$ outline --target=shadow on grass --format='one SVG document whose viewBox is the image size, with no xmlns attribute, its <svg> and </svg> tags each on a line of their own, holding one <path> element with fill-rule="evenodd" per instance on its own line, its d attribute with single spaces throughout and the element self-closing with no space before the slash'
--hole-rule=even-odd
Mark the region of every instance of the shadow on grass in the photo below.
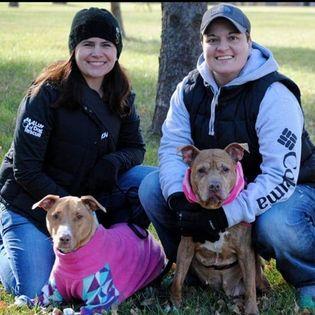
<svg viewBox="0 0 315 315">
<path fill-rule="evenodd" d="M 141 38 L 136 37 L 132 36 L 128 36 L 124 39 L 131 42 L 133 42 L 140 43 L 146 45 L 150 44 L 159 46 L 161 42 L 159 41 L 161 40 L 153 40 L 155 39 L 148 40 L 144 40 Z"/>
<path fill-rule="evenodd" d="M 0 71 L 1 75 L 0 80 L 0 89 L 3 93 L 0 93 L 0 142 L 4 152 L 9 148 L 13 135 L 15 124 L 15 120 L 18 107 L 28 88 L 33 80 L 46 65 L 44 62 L 29 62 L 25 61 L 17 62 L 7 62 L 0 59 Z"/>
<path fill-rule="evenodd" d="M 131 36 L 128 36 L 125 40 L 128 51 L 129 50 L 135 53 L 143 54 L 156 55 L 158 56 L 160 49 L 161 42 L 158 40 L 152 39 L 148 40 L 144 40 L 140 38 Z"/>
</svg>

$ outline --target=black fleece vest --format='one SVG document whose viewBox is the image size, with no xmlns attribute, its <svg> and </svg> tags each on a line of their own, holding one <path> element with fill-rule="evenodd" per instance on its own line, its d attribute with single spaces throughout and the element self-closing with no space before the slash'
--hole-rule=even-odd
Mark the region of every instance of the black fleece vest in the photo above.
<svg viewBox="0 0 315 315">
<path fill-rule="evenodd" d="M 216 108 L 215 116 L 214 135 L 209 135 L 209 123 L 211 115 L 211 102 L 213 98 L 213 94 L 210 87 L 205 86 L 203 79 L 196 69 L 189 74 L 188 79 L 184 87 L 184 103 L 190 115 L 190 121 L 192 138 L 196 147 L 200 149 L 218 148 L 222 149 L 232 142 L 247 143 L 249 146 L 250 155 L 246 153 L 242 161 L 244 172 L 248 182 L 253 181 L 257 175 L 261 173 L 260 168 L 262 158 L 259 152 L 259 147 L 257 135 L 255 129 L 256 120 L 261 102 L 269 86 L 275 82 L 280 82 L 286 86 L 295 96 L 300 104 L 300 91 L 297 85 L 291 80 L 278 72 L 274 72 L 254 81 L 252 81 L 240 86 L 222 87 Z M 315 148 L 310 140 L 306 130 L 303 130 L 302 141 L 302 148 L 301 169 L 299 178 L 299 182 L 315 183 Z"/>
</svg>

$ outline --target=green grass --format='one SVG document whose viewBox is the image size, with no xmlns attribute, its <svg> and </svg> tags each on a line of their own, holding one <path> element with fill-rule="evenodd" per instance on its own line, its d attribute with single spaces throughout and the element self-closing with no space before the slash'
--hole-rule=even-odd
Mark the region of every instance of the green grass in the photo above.
<svg viewBox="0 0 315 315">
<path fill-rule="evenodd" d="M 3 148 L 2 157 L 9 147 L 13 133 L 17 108 L 22 97 L 31 82 L 41 70 L 45 66 L 56 60 L 68 58 L 67 39 L 71 20 L 75 12 L 84 7 L 104 5 L 109 10 L 109 3 L 78 3 L 72 2 L 67 5 L 54 5 L 50 3 L 42 3 L 22 2 L 19 8 L 8 8 L 7 3 L 0 3 L 1 16 L 0 21 L 1 46 L 0 55 L 0 144 Z M 306 119 L 306 125 L 314 141 L 315 132 L 315 91 L 314 87 L 315 77 L 315 8 L 296 7 L 244 6 L 243 10 L 247 13 L 252 23 L 252 39 L 271 49 L 279 63 L 281 72 L 289 76 L 300 86 Z M 122 14 L 128 39 L 124 41 L 124 47 L 120 61 L 128 69 L 134 89 L 137 93 L 136 104 L 142 120 L 142 127 L 147 145 L 146 164 L 156 165 L 159 138 L 151 135 L 147 131 L 151 123 L 154 107 L 157 80 L 161 25 L 161 7 L 159 3 L 142 4 L 136 3 L 122 3 Z M 293 288 L 287 285 L 275 268 L 273 260 L 267 265 L 266 274 L 273 288 L 258 300 L 261 314 L 297 314 Z M 222 294 L 188 287 L 185 291 L 185 304 L 181 312 L 171 310 L 171 314 L 238 314 L 237 304 L 233 303 Z M 166 281 L 159 290 L 153 291 L 148 289 L 122 304 L 119 310 L 121 314 L 165 314 L 167 310 L 167 286 Z M 9 314 L 39 314 L 39 309 L 29 310 L 5 309 L 13 301 L 13 297 L 5 293 L 0 285 L 0 315 Z"/>
</svg>

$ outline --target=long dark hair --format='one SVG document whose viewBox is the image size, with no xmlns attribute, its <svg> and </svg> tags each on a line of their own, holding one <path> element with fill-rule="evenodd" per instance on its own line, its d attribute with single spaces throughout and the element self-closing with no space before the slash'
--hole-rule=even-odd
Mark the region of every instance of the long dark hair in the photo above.
<svg viewBox="0 0 315 315">
<path fill-rule="evenodd" d="M 67 61 L 59 61 L 50 65 L 39 74 L 28 91 L 28 96 L 36 95 L 44 83 L 49 83 L 57 87 L 61 90 L 60 96 L 52 106 L 57 107 L 64 107 L 72 109 L 78 108 L 80 106 L 82 99 L 82 94 L 79 92 L 82 91 L 82 83 L 85 80 L 76 64 L 74 50 Z M 117 60 L 113 68 L 104 78 L 102 83 L 103 99 L 109 106 L 110 110 L 117 113 L 121 117 L 127 116 L 131 109 L 128 105 L 128 99 L 131 89 L 130 81 L 126 73 L 125 69 L 121 66 Z"/>
</svg>

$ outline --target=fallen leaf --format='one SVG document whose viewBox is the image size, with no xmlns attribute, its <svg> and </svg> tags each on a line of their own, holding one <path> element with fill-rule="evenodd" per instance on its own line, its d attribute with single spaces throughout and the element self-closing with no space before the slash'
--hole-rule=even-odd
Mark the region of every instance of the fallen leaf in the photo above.
<svg viewBox="0 0 315 315">
<path fill-rule="evenodd" d="M 131 308 L 130 313 L 132 315 L 139 315 L 140 314 L 140 310 L 137 308 Z"/>
<path fill-rule="evenodd" d="M 157 303 L 156 302 L 155 298 L 148 298 L 141 302 L 141 305 L 146 306 L 152 305 Z"/>
<path fill-rule="evenodd" d="M 2 301 L 0 301 L 0 311 L 1 309 L 5 309 L 9 306 L 8 305 L 6 302 Z"/>
<path fill-rule="evenodd" d="M 241 313 L 240 309 L 238 305 L 234 304 L 232 308 L 232 312 L 236 314 L 241 314 Z"/>
</svg>

